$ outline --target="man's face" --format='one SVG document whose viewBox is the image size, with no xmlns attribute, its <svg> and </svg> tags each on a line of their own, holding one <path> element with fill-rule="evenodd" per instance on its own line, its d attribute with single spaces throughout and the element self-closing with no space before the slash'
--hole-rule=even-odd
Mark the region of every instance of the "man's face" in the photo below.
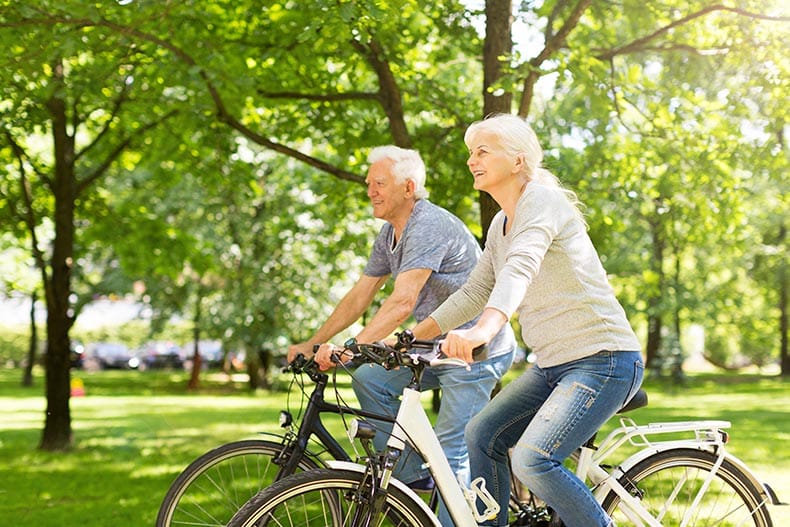
<svg viewBox="0 0 790 527">
<path fill-rule="evenodd" d="M 409 189 L 411 181 L 397 182 L 395 178 L 391 173 L 391 160 L 384 159 L 374 163 L 370 166 L 366 180 L 367 188 L 367 194 L 371 201 L 374 217 L 392 222 L 393 219 L 410 212 L 406 206 L 411 200 Z"/>
</svg>

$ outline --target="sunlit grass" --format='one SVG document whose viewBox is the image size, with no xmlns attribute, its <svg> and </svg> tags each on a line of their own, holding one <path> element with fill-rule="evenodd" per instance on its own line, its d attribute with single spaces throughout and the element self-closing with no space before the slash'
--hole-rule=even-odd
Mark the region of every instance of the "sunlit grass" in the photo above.
<svg viewBox="0 0 790 527">
<path fill-rule="evenodd" d="M 45 402 L 42 372 L 37 370 L 34 388 L 20 388 L 20 370 L 0 370 L 0 515 L 3 524 L 18 527 L 64 526 L 99 527 L 121 524 L 133 527 L 152 526 L 161 500 L 172 479 L 194 458 L 223 442 L 252 437 L 262 432 L 278 432 L 277 414 L 288 402 L 296 414 L 301 403 L 297 390 L 287 400 L 285 392 L 249 394 L 243 382 L 217 374 L 203 378 L 203 387 L 196 393 L 186 392 L 187 374 L 179 372 L 75 372 L 85 383 L 86 396 L 70 399 L 75 446 L 68 454 L 37 451 L 44 423 Z M 762 480 L 769 482 L 786 501 L 790 501 L 790 385 L 776 378 L 753 376 L 709 375 L 689 377 L 687 384 L 680 388 L 655 381 L 646 382 L 651 405 L 630 414 L 638 423 L 667 420 L 715 419 L 732 421 L 730 451 L 754 469 Z M 783 514 L 773 513 L 777 527 L 790 527 L 788 511 L 780 509 Z M 342 423 L 336 418 L 329 418 L 330 429 L 339 437 L 344 437 Z M 342 378 L 342 394 L 347 402 L 354 402 L 347 378 Z M 286 387 L 288 378 L 281 378 L 277 384 Z"/>
</svg>

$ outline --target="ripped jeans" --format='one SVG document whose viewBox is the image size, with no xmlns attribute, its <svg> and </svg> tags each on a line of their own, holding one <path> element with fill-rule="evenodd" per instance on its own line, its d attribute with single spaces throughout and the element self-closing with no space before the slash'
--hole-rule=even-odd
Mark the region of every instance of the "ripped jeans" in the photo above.
<svg viewBox="0 0 790 527">
<path fill-rule="evenodd" d="M 553 367 L 542 368 L 533 366 L 506 386 L 488 405 L 469 422 L 465 430 L 472 478 L 483 477 L 491 494 L 498 500 L 501 510 L 496 522 L 481 525 L 506 526 L 510 487 L 507 451 L 513 447 L 512 461 L 514 473 L 518 479 L 556 511 L 567 527 L 606 527 L 611 521 L 583 482 L 563 465 L 563 461 L 588 439 L 635 394 L 642 382 L 644 366 L 639 351 L 604 351 L 595 355 Z"/>
</svg>

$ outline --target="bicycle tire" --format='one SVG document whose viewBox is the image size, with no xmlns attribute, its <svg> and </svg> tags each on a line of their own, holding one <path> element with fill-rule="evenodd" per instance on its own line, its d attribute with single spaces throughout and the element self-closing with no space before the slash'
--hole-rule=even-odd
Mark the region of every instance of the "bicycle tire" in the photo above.
<svg viewBox="0 0 790 527">
<path fill-rule="evenodd" d="M 195 459 L 173 482 L 165 495 L 157 516 L 156 527 L 223 527 L 242 505 L 259 491 L 271 484 L 276 476 L 279 466 L 273 463 L 273 458 L 280 454 L 284 446 L 279 442 L 260 439 L 253 439 L 223 444 Z M 298 465 L 298 470 L 306 471 L 324 466 L 319 460 L 305 455 Z"/>
<path fill-rule="evenodd" d="M 711 452 L 691 449 L 674 449 L 655 454 L 639 462 L 618 480 L 631 494 L 639 498 L 642 505 L 666 527 L 678 526 L 687 514 L 702 483 L 715 466 L 717 456 Z M 688 524 L 695 527 L 705 527 L 714 525 L 721 527 L 733 525 L 760 527 L 771 527 L 772 523 L 767 507 L 766 499 L 752 481 L 736 466 L 725 459 L 719 469 Z M 619 508 L 621 500 L 612 490 L 601 503 L 603 507 L 619 527 L 634 526 Z"/>
<path fill-rule="evenodd" d="M 367 508 L 370 502 L 364 492 L 360 495 L 355 491 L 366 488 L 364 473 L 339 469 L 317 469 L 312 471 L 294 474 L 277 482 L 260 492 L 244 505 L 230 521 L 227 527 L 257 527 L 261 525 L 275 525 L 279 527 L 303 527 L 307 525 L 314 527 L 360 527 L 364 525 L 374 525 L 378 527 L 426 527 L 434 524 L 436 518 L 429 514 L 409 495 L 392 484 L 381 498 L 382 513 L 373 519 L 366 516 Z"/>
</svg>

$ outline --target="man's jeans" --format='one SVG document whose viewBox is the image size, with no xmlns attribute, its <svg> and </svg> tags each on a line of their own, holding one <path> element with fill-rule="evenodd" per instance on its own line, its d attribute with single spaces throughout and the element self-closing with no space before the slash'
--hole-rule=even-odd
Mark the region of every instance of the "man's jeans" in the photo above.
<svg viewBox="0 0 790 527">
<path fill-rule="evenodd" d="M 567 527 L 605 527 L 611 521 L 595 500 L 586 485 L 561 464 L 571 453 L 585 442 L 636 393 L 642 381 L 644 369 L 640 353 L 636 351 L 605 352 L 555 367 L 542 368 L 534 366 L 508 384 L 467 426 L 466 435 L 473 477 L 485 477 L 488 489 L 502 507 L 497 522 L 484 525 L 507 525 L 507 509 L 510 487 L 507 451 L 513 447 L 512 462 L 514 473 L 518 479 L 557 512 Z"/>
<path fill-rule="evenodd" d="M 471 370 L 456 366 L 445 366 L 426 368 L 422 378 L 421 387 L 423 391 L 441 387 L 441 403 L 434 429 L 452 470 L 468 486 L 470 482 L 469 460 L 464 435 L 464 429 L 469 420 L 489 402 L 492 390 L 512 364 L 513 353 L 470 364 Z M 403 389 L 411 381 L 412 373 L 407 367 L 389 371 L 378 365 L 362 365 L 354 372 L 352 386 L 363 409 L 395 416 L 398 410 Z M 423 460 L 408 447 L 396 467 L 393 476 L 408 484 L 429 476 L 428 470 L 422 467 Z M 392 429 L 392 424 L 374 420 L 378 432 L 373 443 L 379 451 L 384 448 Z M 444 506 L 440 504 L 439 519 L 444 526 L 452 526 Z"/>
</svg>

